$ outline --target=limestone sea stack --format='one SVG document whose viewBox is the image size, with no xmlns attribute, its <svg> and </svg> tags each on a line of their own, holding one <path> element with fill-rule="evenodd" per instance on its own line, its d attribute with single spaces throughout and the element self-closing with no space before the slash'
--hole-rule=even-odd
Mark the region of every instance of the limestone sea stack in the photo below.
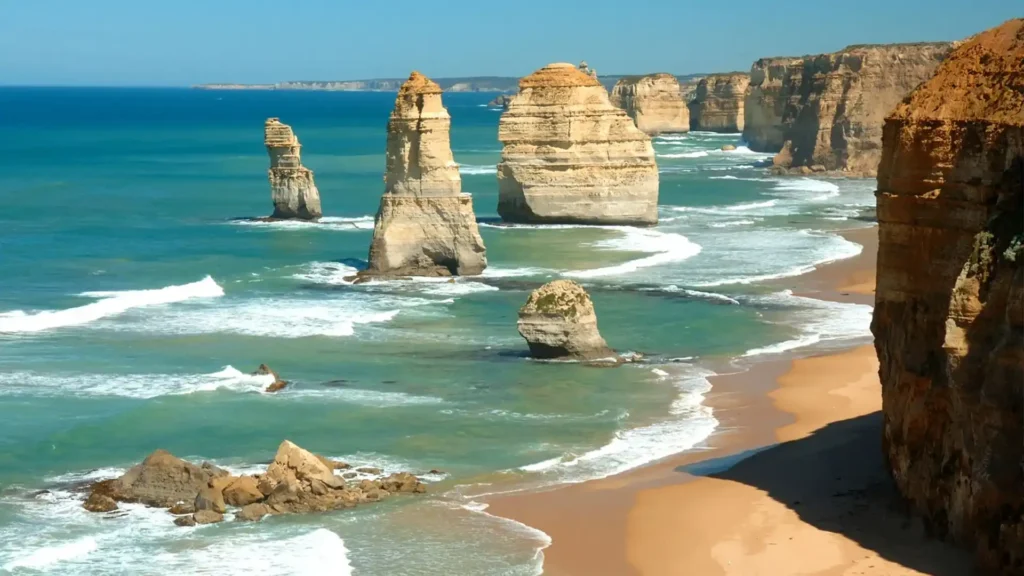
<svg viewBox="0 0 1024 576">
<path fill-rule="evenodd" d="M 852 46 L 836 53 L 808 56 L 789 66 L 780 91 L 787 100 L 781 122 L 785 140 L 774 160 L 775 165 L 783 169 L 819 166 L 831 171 L 845 171 L 852 175 L 871 176 L 875 174 L 882 152 L 882 128 L 885 118 L 902 99 L 921 83 L 931 78 L 939 64 L 951 50 L 952 43 L 905 44 Z"/>
<path fill-rule="evenodd" d="M 519 311 L 518 332 L 527 341 L 532 357 L 540 359 L 568 359 L 590 361 L 616 357 L 599 333 L 596 314 L 590 297 L 583 287 L 570 280 L 555 280 L 533 291 L 526 303 Z"/>
<path fill-rule="evenodd" d="M 301 164 L 301 146 L 291 127 L 280 122 L 278 118 L 269 118 L 265 123 L 265 143 L 270 159 L 269 178 L 274 209 L 271 218 L 314 220 L 320 218 L 322 214 L 319 192 L 314 183 L 313 172 Z"/>
<path fill-rule="evenodd" d="M 784 88 L 790 87 L 786 81 L 789 71 L 803 61 L 799 57 L 761 58 L 753 64 L 750 74 L 750 83 L 745 96 L 744 111 L 743 139 L 751 150 L 762 152 L 779 152 L 782 148 L 785 140 L 782 128 L 782 120 L 788 101 L 788 92 Z"/>
<path fill-rule="evenodd" d="M 613 88 L 611 96 L 612 103 L 626 111 L 640 130 L 650 135 L 688 132 L 690 127 L 689 110 L 683 98 L 678 80 L 671 74 L 659 73 L 643 76 L 631 76 L 620 79 Z"/>
<path fill-rule="evenodd" d="M 695 130 L 728 133 L 742 132 L 744 128 L 744 98 L 751 77 L 746 73 L 738 72 L 719 74 L 712 74 L 700 80 L 694 99 L 690 104 L 690 115 L 691 129 Z"/>
<path fill-rule="evenodd" d="M 418 72 L 413 72 L 400 89 L 388 125 L 386 161 L 385 189 L 376 217 L 373 237 L 369 252 L 368 275 L 425 276 L 476 275 L 486 268 L 485 248 L 477 226 L 470 195 L 462 193 L 459 169 L 453 158 L 449 138 L 451 119 L 442 102 L 442 91 L 439 85 Z"/>
<path fill-rule="evenodd" d="M 885 121 L 877 193 L 880 234 L 875 311 L 872 326 L 880 362 L 883 401 L 884 449 L 897 487 L 923 517 L 931 532 L 975 549 L 986 574 L 1024 574 L 1024 370 L 1024 19 L 1016 19 L 976 36 L 956 48 L 933 77 L 902 102 Z"/>
<path fill-rule="evenodd" d="M 570 63 L 550 64 L 522 79 L 519 84 L 520 90 L 502 116 L 499 125 L 499 140 L 503 143 L 502 159 L 498 166 L 499 199 L 498 212 L 506 222 L 652 225 L 657 223 L 658 173 L 650 138 L 637 128 L 626 113 L 611 103 L 607 92 L 597 79 L 582 72 Z"/>
</svg>

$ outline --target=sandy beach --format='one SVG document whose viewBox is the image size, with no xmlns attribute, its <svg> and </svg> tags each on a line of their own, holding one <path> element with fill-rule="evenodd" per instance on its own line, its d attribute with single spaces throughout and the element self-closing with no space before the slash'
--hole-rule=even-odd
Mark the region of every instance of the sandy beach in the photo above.
<svg viewBox="0 0 1024 576">
<path fill-rule="evenodd" d="M 494 499 L 489 511 L 544 530 L 554 541 L 544 552 L 546 575 L 732 575 L 739 576 L 972 574 L 971 560 L 968 554 L 926 537 L 918 520 L 909 517 L 888 476 L 881 448 L 881 401 L 875 352 L 870 344 L 852 349 L 803 359 L 766 361 L 745 372 L 712 378 L 714 388 L 706 400 L 721 423 L 713 436 L 695 449 L 618 476 L 555 489 Z M 873 301 L 877 227 L 846 233 L 847 238 L 865 247 L 858 257 L 822 266 L 803 277 L 779 281 L 779 285 L 809 297 L 869 304 Z"/>
</svg>

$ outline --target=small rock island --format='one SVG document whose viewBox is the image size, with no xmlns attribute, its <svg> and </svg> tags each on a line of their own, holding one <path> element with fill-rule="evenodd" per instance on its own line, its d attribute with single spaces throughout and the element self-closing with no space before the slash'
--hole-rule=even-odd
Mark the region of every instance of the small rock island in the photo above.
<svg viewBox="0 0 1024 576">
<path fill-rule="evenodd" d="M 527 341 L 532 358 L 541 359 L 558 359 L 592 361 L 606 359 L 617 359 L 615 352 L 607 345 L 598 330 L 596 313 L 590 296 L 582 286 L 572 280 L 555 280 L 533 291 L 519 312 L 517 325 L 520 335 Z"/>
</svg>

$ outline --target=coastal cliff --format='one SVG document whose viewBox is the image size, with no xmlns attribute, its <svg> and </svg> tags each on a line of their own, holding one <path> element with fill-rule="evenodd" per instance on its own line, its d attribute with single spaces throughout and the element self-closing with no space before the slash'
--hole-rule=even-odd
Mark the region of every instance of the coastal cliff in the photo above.
<svg viewBox="0 0 1024 576">
<path fill-rule="evenodd" d="M 789 57 L 759 59 L 752 66 L 750 74 L 750 83 L 744 99 L 744 116 L 743 139 L 751 150 L 762 152 L 780 152 L 786 139 L 782 127 L 782 120 L 788 100 L 788 91 L 784 89 L 789 87 L 786 79 L 791 70 L 802 63 L 802 59 Z"/>
<path fill-rule="evenodd" d="M 486 266 L 485 248 L 479 233 L 470 196 L 462 193 L 459 169 L 452 155 L 449 138 L 451 119 L 443 105 L 440 86 L 418 72 L 413 72 L 400 89 L 388 124 L 385 189 L 376 218 L 366 274 L 436 276 L 479 274 Z"/>
<path fill-rule="evenodd" d="M 611 93 L 611 100 L 614 105 L 626 111 L 640 130 L 651 135 L 666 133 L 683 133 L 689 131 L 689 110 L 683 98 L 678 80 L 670 74 L 661 73 L 637 77 L 626 77 L 617 82 Z"/>
<path fill-rule="evenodd" d="M 742 132 L 744 128 L 744 102 L 746 91 L 750 81 L 750 75 L 740 72 L 712 74 L 699 81 L 693 101 L 689 104 L 691 129 L 695 130 L 730 133 Z"/>
<path fill-rule="evenodd" d="M 270 118 L 265 123 L 265 143 L 270 159 L 269 179 L 274 210 L 271 218 L 315 220 L 322 216 L 321 204 L 318 190 L 314 183 L 313 172 L 301 165 L 301 146 L 291 127 L 282 123 L 276 118 Z"/>
<path fill-rule="evenodd" d="M 819 166 L 827 170 L 848 172 L 853 175 L 871 176 L 875 174 L 882 152 L 882 128 L 885 116 L 908 94 L 921 83 L 929 79 L 952 48 L 952 43 L 919 43 L 863 46 L 852 46 L 835 53 L 806 56 L 788 67 L 779 93 L 787 100 L 781 120 L 784 142 L 773 163 L 781 169 Z"/>
<path fill-rule="evenodd" d="M 658 173 L 650 138 L 636 127 L 627 114 L 610 103 L 608 94 L 599 81 L 570 64 L 549 64 L 523 79 L 518 93 L 502 116 L 499 125 L 499 140 L 503 143 L 502 159 L 498 166 L 499 197 L 498 212 L 506 222 L 650 225 L 657 223 Z"/>
<path fill-rule="evenodd" d="M 974 548 L 986 573 L 1024 574 L 1024 409 L 1024 93 L 1024 20 L 1016 19 L 971 38 L 954 51 L 931 78 L 901 103 L 885 121 L 877 193 L 880 228 L 876 305 L 872 327 L 880 363 L 884 424 L 884 448 L 897 487 L 923 516 L 932 533 Z"/>
</svg>

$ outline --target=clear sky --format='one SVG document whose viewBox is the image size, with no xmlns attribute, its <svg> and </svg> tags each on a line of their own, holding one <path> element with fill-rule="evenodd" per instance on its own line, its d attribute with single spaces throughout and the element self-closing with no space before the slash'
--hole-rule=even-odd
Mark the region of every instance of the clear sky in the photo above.
<svg viewBox="0 0 1024 576">
<path fill-rule="evenodd" d="M 870 0 L 838 1 L 734 0 L 446 0 L 0 0 L 0 85 L 183 85 L 213 82 L 259 82 L 404 77 L 414 68 L 434 77 L 487 75 L 521 76 L 549 62 L 586 60 L 600 73 L 615 74 L 663 71 L 679 74 L 747 69 L 758 57 L 829 52 L 850 44 L 960 39 L 1024 13 L 1023 0 Z"/>
</svg>

